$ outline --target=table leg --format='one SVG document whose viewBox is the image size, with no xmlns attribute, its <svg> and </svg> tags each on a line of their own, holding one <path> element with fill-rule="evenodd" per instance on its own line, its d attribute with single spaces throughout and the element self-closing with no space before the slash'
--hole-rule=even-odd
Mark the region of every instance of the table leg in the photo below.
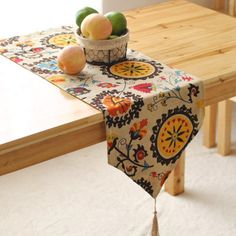
<svg viewBox="0 0 236 236">
<path fill-rule="evenodd" d="M 235 0 L 229 0 L 228 3 L 228 11 L 229 15 L 234 16 L 236 16 L 236 4 Z"/>
<path fill-rule="evenodd" d="M 184 178 L 185 160 L 185 152 L 183 152 L 179 160 L 177 165 L 173 171 L 171 173 L 166 181 L 165 186 L 165 191 L 174 196 L 177 195 L 178 195 L 184 192 Z"/>
<path fill-rule="evenodd" d="M 207 148 L 214 147 L 216 144 L 216 140 L 215 142 L 216 136 L 216 129 L 217 111 L 217 104 L 213 104 L 215 105 L 207 106 L 205 109 L 205 115 L 203 127 L 203 142 L 204 146 L 209 147 Z"/>
<path fill-rule="evenodd" d="M 222 155 L 227 155 L 230 153 L 231 139 L 232 111 L 232 101 L 228 100 L 226 100 L 219 103 L 219 108 L 218 106 L 219 111 L 218 118 L 219 122 L 218 129 L 218 153 Z"/>
<path fill-rule="evenodd" d="M 225 5 L 225 1 L 223 0 L 215 0 L 214 3 L 214 4 L 213 8 L 218 11 L 220 11 L 224 10 L 225 6 L 223 5 Z"/>
</svg>

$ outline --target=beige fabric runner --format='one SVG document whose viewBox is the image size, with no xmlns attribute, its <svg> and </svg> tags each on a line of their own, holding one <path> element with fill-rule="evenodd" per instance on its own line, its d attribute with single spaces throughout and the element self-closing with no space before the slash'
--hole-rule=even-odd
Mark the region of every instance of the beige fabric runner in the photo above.
<svg viewBox="0 0 236 236">
<path fill-rule="evenodd" d="M 67 92 L 93 106 L 103 112 L 106 125 L 108 156 L 108 163 L 122 171 L 155 199 L 171 171 L 175 167 L 182 152 L 197 133 L 203 120 L 203 88 L 199 80 L 183 71 L 173 68 L 150 58 L 137 51 L 128 50 L 126 60 L 110 65 L 104 65 L 98 66 L 87 64 L 84 70 L 79 75 L 73 76 L 64 74 L 57 66 L 57 54 L 64 46 L 76 43 L 72 27 L 66 26 L 55 29 L 51 29 L 25 36 L 18 36 L 0 41 L 0 52 L 6 57 L 47 80 Z"/>
</svg>

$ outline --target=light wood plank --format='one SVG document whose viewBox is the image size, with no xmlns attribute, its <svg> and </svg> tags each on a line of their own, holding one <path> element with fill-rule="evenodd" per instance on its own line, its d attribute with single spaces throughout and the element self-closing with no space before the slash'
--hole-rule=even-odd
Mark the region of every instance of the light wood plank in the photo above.
<svg viewBox="0 0 236 236">
<path fill-rule="evenodd" d="M 231 135 L 232 115 L 232 101 L 228 100 L 226 100 L 219 103 L 219 108 L 218 120 L 219 118 L 218 127 L 218 150 L 219 154 L 224 155 L 224 156 L 230 154 L 231 148 L 230 149 L 231 143 Z"/>
<path fill-rule="evenodd" d="M 105 140 L 104 122 L 96 124 L 87 127 L 69 130 L 67 133 L 62 133 L 55 136 L 57 137 L 49 137 L 49 138 L 30 143 L 26 146 L 24 146 L 14 149 L 5 151 L 5 152 L 0 154 L 0 175 L 2 175 L 20 169 L 30 166 L 70 152 L 92 145 Z"/>
<path fill-rule="evenodd" d="M 205 114 L 203 126 L 203 145 L 209 148 L 214 147 L 216 144 L 216 130 L 217 112 L 217 108 L 218 104 L 212 104 L 214 105 L 207 106 L 205 109 Z"/>
<path fill-rule="evenodd" d="M 184 172 L 185 166 L 185 152 L 183 152 L 179 160 L 178 159 L 178 163 L 174 170 L 171 172 L 165 183 L 165 191 L 174 196 L 178 195 L 184 192 L 184 176 L 185 170 Z"/>
<path fill-rule="evenodd" d="M 205 105 L 216 103 L 224 99 L 224 97 L 229 98 L 236 94 L 236 84 L 235 80 L 236 74 L 236 63 L 234 63 L 236 52 L 236 22 L 233 18 L 188 2 L 180 1 L 173 1 L 160 4 L 156 6 L 154 11 L 152 6 L 141 9 L 130 11 L 126 13 L 131 34 L 131 38 L 129 46 L 134 49 L 140 50 L 146 54 L 160 61 L 186 71 L 197 76 L 203 81 L 205 89 Z M 148 24 L 145 18 L 149 19 Z"/>
<path fill-rule="evenodd" d="M 35 140 L 46 138 L 49 136 L 56 135 L 57 133 L 66 132 L 72 128 L 89 124 L 97 123 L 103 121 L 103 116 L 101 112 L 76 98 L 61 90 L 47 81 L 7 59 L 0 56 L 0 62 L 1 66 L 0 73 L 0 80 L 1 88 L 0 99 L 1 103 L 0 128 L 0 151 L 15 145 L 24 145 Z"/>
</svg>

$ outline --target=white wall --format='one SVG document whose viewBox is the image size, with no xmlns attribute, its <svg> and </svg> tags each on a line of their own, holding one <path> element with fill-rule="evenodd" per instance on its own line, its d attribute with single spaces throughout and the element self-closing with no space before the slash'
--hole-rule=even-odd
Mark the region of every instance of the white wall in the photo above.
<svg viewBox="0 0 236 236">
<path fill-rule="evenodd" d="M 23 34 L 27 34 L 35 31 L 42 30 L 47 28 L 60 26 L 63 25 L 71 25 L 75 24 L 75 13 L 80 9 L 85 6 L 89 6 L 94 8 L 101 12 L 105 12 L 113 10 L 121 11 L 136 7 L 142 6 L 158 2 L 164 1 L 166 0 L 22 0 L 18 1 L 14 0 L 5 0 L 1 2 L 0 25 L 0 37 L 6 37 Z M 206 6 L 210 6 L 213 0 L 192 0 L 192 1 L 203 4 Z"/>
<path fill-rule="evenodd" d="M 162 2 L 166 0 L 102 0 L 102 8 L 104 13 L 111 11 L 123 11 L 129 9 L 136 8 L 134 7 L 139 7 L 147 5 Z"/>
<path fill-rule="evenodd" d="M 21 34 L 27 34 L 33 31 L 41 30 L 52 27 L 56 27 L 62 25 L 73 25 L 75 22 L 75 13 L 80 9 L 85 6 L 90 6 L 96 9 L 101 12 L 102 10 L 102 0 L 19 0 L 21 1 L 13 0 L 1 0 L 0 26 L 0 37 L 6 37 Z"/>
<path fill-rule="evenodd" d="M 151 4 L 158 3 L 166 1 L 167 0 L 102 0 L 102 8 L 104 13 L 108 12 L 109 11 L 123 11 L 129 9 L 136 8 L 134 7 L 139 7 Z M 189 0 L 196 3 L 207 7 L 211 7 L 212 3 L 215 0 Z"/>
</svg>

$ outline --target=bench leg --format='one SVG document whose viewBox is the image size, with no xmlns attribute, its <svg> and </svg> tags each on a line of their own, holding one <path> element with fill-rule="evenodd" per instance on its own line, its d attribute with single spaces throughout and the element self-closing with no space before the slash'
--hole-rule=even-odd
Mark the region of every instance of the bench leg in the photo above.
<svg viewBox="0 0 236 236">
<path fill-rule="evenodd" d="M 168 178 L 165 183 L 165 191 L 174 196 L 177 195 L 178 195 L 184 192 L 184 178 L 185 160 L 185 152 L 183 152 L 179 160 L 178 159 L 178 163 L 174 170 L 171 172 Z"/>
<path fill-rule="evenodd" d="M 227 155 L 230 153 L 231 139 L 232 111 L 232 101 L 228 100 L 227 100 L 220 102 L 218 107 L 219 111 L 218 118 L 218 142 L 218 153 L 222 155 Z"/>
<path fill-rule="evenodd" d="M 217 111 L 217 104 L 213 104 L 215 105 L 207 106 L 205 109 L 205 115 L 203 127 L 203 145 L 209 148 L 214 147 L 216 144 L 216 129 Z"/>
</svg>

